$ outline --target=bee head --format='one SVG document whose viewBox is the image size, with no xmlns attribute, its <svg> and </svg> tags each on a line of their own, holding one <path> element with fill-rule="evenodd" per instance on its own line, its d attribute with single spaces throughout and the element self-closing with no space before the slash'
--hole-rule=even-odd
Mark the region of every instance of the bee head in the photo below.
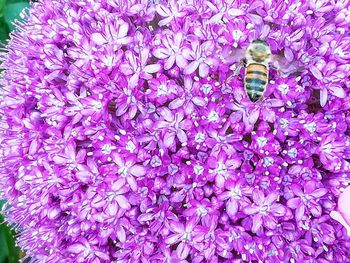
<svg viewBox="0 0 350 263">
<path fill-rule="evenodd" d="M 270 58 L 271 52 L 270 48 L 266 41 L 260 39 L 256 39 L 258 40 L 255 40 L 250 44 L 248 48 L 248 52 L 252 59 L 256 61 L 257 62 L 261 62 L 265 61 Z"/>
<path fill-rule="evenodd" d="M 259 44 L 263 44 L 267 46 L 268 45 L 266 41 L 261 39 L 255 39 L 257 40 L 253 40 L 252 43 Z"/>
</svg>

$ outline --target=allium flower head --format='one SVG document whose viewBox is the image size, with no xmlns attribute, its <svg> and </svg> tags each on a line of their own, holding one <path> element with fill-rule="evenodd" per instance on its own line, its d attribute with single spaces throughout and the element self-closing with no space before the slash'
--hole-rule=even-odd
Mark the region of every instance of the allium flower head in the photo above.
<svg viewBox="0 0 350 263">
<path fill-rule="evenodd" d="M 11 39 L 0 55 L 1 64 L 0 135 L 1 149 L 0 186 L 2 198 L 9 200 L 4 212 L 8 221 L 18 232 L 18 244 L 32 262 L 306 262 L 350 262 L 349 190 L 350 176 L 350 80 L 350 1 L 318 1 L 146 0 L 83 0 L 79 1 L 42 0 L 33 2 L 24 22 L 19 24 Z M 234 76 L 242 52 L 252 41 L 259 39 L 266 40 L 273 54 L 266 91 L 261 100 L 252 103 L 246 95 L 244 85 L 244 70 Z"/>
</svg>

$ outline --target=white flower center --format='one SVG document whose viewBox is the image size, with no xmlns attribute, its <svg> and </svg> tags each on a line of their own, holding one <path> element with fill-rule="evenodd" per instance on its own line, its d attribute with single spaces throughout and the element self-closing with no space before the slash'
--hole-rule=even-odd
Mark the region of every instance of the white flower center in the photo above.
<svg viewBox="0 0 350 263">
<path fill-rule="evenodd" d="M 236 199 L 240 199 L 241 195 L 242 197 L 241 190 L 237 188 L 234 188 L 234 189 L 230 191 L 230 194 L 232 198 Z"/>
<path fill-rule="evenodd" d="M 332 147 L 333 146 L 329 143 L 327 144 L 322 146 L 322 150 L 324 153 L 331 154 L 333 150 Z"/>
<path fill-rule="evenodd" d="M 173 164 L 171 164 L 168 166 L 168 170 L 169 174 L 173 175 L 174 174 L 179 170 L 177 166 Z"/>
<path fill-rule="evenodd" d="M 234 40 L 237 41 L 243 36 L 243 32 L 240 30 L 233 30 L 232 35 Z"/>
<path fill-rule="evenodd" d="M 126 166 L 122 166 L 118 171 L 118 173 L 125 177 L 128 175 L 128 167 Z"/>
<path fill-rule="evenodd" d="M 210 111 L 210 112 L 208 116 L 208 120 L 211 122 L 218 122 L 219 118 L 219 116 L 217 112 L 215 111 Z"/>
<path fill-rule="evenodd" d="M 135 144 L 131 141 L 128 141 L 127 145 L 126 146 L 126 150 L 127 150 L 131 153 L 133 153 L 136 148 Z"/>
<path fill-rule="evenodd" d="M 194 173 L 197 175 L 199 175 L 203 173 L 204 169 L 202 166 L 198 165 L 197 165 L 192 169 L 194 169 Z"/>
<path fill-rule="evenodd" d="M 271 166 L 274 162 L 274 159 L 271 157 L 265 157 L 264 159 L 264 163 L 267 167 Z"/>
<path fill-rule="evenodd" d="M 199 132 L 198 132 L 195 137 L 195 141 L 198 143 L 201 143 L 205 141 L 205 135 L 203 133 Z"/>
<path fill-rule="evenodd" d="M 183 233 L 182 238 L 183 242 L 185 242 L 191 240 L 191 232 L 189 231 L 187 231 Z"/>
<path fill-rule="evenodd" d="M 286 95 L 287 94 L 289 90 L 289 86 L 286 84 L 282 84 L 278 86 L 278 90 L 283 94 Z"/>
<path fill-rule="evenodd" d="M 200 89 L 201 89 L 202 92 L 206 94 L 209 94 L 212 88 L 213 87 L 209 84 L 203 84 Z"/>
<path fill-rule="evenodd" d="M 162 163 L 162 162 L 159 157 L 155 155 L 156 156 L 153 156 L 150 163 L 152 167 L 159 167 Z"/>
<path fill-rule="evenodd" d="M 259 147 L 260 148 L 264 147 L 266 145 L 267 141 L 268 140 L 264 137 L 258 137 L 257 139 L 257 143 Z"/>
<path fill-rule="evenodd" d="M 269 205 L 264 205 L 260 207 L 260 211 L 259 209 L 260 214 L 266 215 L 268 212 L 270 208 Z"/>
<path fill-rule="evenodd" d="M 169 91 L 167 86 L 164 84 L 162 84 L 158 86 L 157 93 L 158 96 L 164 95 L 168 94 L 168 90 Z"/>
<path fill-rule="evenodd" d="M 225 164 L 221 162 L 218 162 L 216 172 L 219 174 L 226 174 L 227 170 L 227 168 Z"/>
<path fill-rule="evenodd" d="M 288 120 L 284 118 L 281 118 L 279 121 L 279 122 L 281 126 L 281 128 L 285 129 L 286 127 L 287 129 L 288 124 Z"/>
<path fill-rule="evenodd" d="M 111 153 L 112 150 L 116 149 L 116 147 L 111 145 L 112 144 L 105 144 L 102 148 L 102 153 L 106 155 Z"/>
<path fill-rule="evenodd" d="M 312 122 L 310 123 L 304 124 L 304 128 L 308 130 L 308 131 L 312 133 L 316 131 L 316 123 Z"/>
<path fill-rule="evenodd" d="M 287 153 L 289 157 L 294 158 L 296 157 L 297 153 L 297 149 L 295 148 L 293 148 L 289 150 L 288 149 Z"/>
<path fill-rule="evenodd" d="M 197 214 L 203 216 L 207 215 L 208 213 L 207 209 L 205 207 L 201 206 L 200 205 L 197 209 Z"/>
<path fill-rule="evenodd" d="M 341 57 L 345 56 L 344 55 L 344 53 L 341 47 L 338 47 L 334 50 L 334 54 L 339 55 Z"/>
</svg>

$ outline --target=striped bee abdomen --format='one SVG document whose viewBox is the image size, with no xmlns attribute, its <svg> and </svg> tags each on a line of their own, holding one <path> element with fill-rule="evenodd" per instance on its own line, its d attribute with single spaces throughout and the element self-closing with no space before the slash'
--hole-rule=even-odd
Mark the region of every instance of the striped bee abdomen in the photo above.
<svg viewBox="0 0 350 263">
<path fill-rule="evenodd" d="M 265 65 L 256 63 L 253 63 L 248 65 L 246 69 L 245 80 L 245 86 L 247 94 L 251 101 L 255 102 L 261 98 L 265 91 L 266 86 L 268 81 L 268 69 Z"/>
</svg>

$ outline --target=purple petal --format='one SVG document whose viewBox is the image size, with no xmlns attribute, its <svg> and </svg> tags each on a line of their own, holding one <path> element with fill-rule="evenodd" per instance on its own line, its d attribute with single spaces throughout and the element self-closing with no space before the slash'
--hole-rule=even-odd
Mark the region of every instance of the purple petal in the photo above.
<svg viewBox="0 0 350 263">
<path fill-rule="evenodd" d="M 248 120 L 250 125 L 254 125 L 258 119 L 259 118 L 260 110 L 258 108 L 254 108 L 249 114 L 248 116 Z"/>
<path fill-rule="evenodd" d="M 59 155 L 56 155 L 52 158 L 55 163 L 59 164 L 63 164 L 67 163 L 67 158 L 63 156 Z"/>
<path fill-rule="evenodd" d="M 121 189 L 125 184 L 125 179 L 123 178 L 121 178 L 119 179 L 112 184 L 111 188 L 113 191 L 117 191 Z"/>
<path fill-rule="evenodd" d="M 272 204 L 270 208 L 270 212 L 275 216 L 284 216 L 286 212 L 286 208 L 282 205 L 280 204 Z"/>
<path fill-rule="evenodd" d="M 81 244 L 75 244 L 70 246 L 69 246 L 67 250 L 70 252 L 78 254 L 76 253 L 78 253 L 82 252 L 87 248 Z"/>
<path fill-rule="evenodd" d="M 173 17 L 171 16 L 168 17 L 159 21 L 158 25 L 160 26 L 164 26 L 171 22 L 173 19 Z"/>
<path fill-rule="evenodd" d="M 234 17 L 244 15 L 245 13 L 245 11 L 237 8 L 230 8 L 227 12 L 230 16 Z"/>
<path fill-rule="evenodd" d="M 184 104 L 185 100 L 184 98 L 178 98 L 176 99 L 169 104 L 169 109 L 173 110 L 178 108 L 182 106 Z"/>
<path fill-rule="evenodd" d="M 168 122 L 172 122 L 174 120 L 174 116 L 172 111 L 165 107 L 163 108 L 162 108 L 159 112 L 162 117 Z"/>
<path fill-rule="evenodd" d="M 305 208 L 304 204 L 300 204 L 296 209 L 295 213 L 295 217 L 297 221 L 300 221 L 303 217 L 305 214 Z"/>
<path fill-rule="evenodd" d="M 311 195 L 317 198 L 319 198 L 327 194 L 328 192 L 328 190 L 324 188 L 321 188 L 317 189 L 311 193 Z"/>
<path fill-rule="evenodd" d="M 164 67 L 165 70 L 168 70 L 174 65 L 175 61 L 175 57 L 176 59 L 175 55 L 171 55 L 165 62 Z"/>
<path fill-rule="evenodd" d="M 175 132 L 167 132 L 164 137 L 164 143 L 165 147 L 169 148 L 170 147 L 174 144 L 175 138 Z"/>
<path fill-rule="evenodd" d="M 208 76 L 209 72 L 209 67 L 208 65 L 204 63 L 200 63 L 199 66 L 199 73 L 200 77 L 202 77 L 203 78 Z"/>
<path fill-rule="evenodd" d="M 192 100 L 193 103 L 198 106 L 203 107 L 206 103 L 206 101 L 201 97 L 193 97 Z"/>
<path fill-rule="evenodd" d="M 324 78 L 322 73 L 321 72 L 317 67 L 313 66 L 311 66 L 310 69 L 311 72 L 317 79 L 322 80 L 324 79 L 322 78 Z"/>
<path fill-rule="evenodd" d="M 276 99 L 268 99 L 270 100 L 266 100 L 265 105 L 267 105 L 269 107 L 280 107 L 284 106 L 284 102 L 282 100 Z"/>
<path fill-rule="evenodd" d="M 269 194 L 268 195 L 266 198 L 266 203 L 271 204 L 275 201 L 276 201 L 279 195 L 279 193 L 277 192 L 273 192 Z"/>
<path fill-rule="evenodd" d="M 112 159 L 114 162 L 115 163 L 120 167 L 124 165 L 124 162 L 120 155 L 114 152 L 113 154 L 112 152 Z"/>
<path fill-rule="evenodd" d="M 145 175 L 147 170 L 146 169 L 144 166 L 140 165 L 135 165 L 131 167 L 129 171 L 130 171 L 131 174 L 137 177 L 143 176 Z"/>
<path fill-rule="evenodd" d="M 156 73 L 157 72 L 161 70 L 161 65 L 159 64 L 150 64 L 152 65 L 147 65 L 144 69 L 144 71 L 150 74 Z"/>
<path fill-rule="evenodd" d="M 176 58 L 176 63 L 179 68 L 184 68 L 186 67 L 188 63 L 186 59 L 185 59 L 183 55 L 177 55 Z"/>
<path fill-rule="evenodd" d="M 277 221 L 275 218 L 269 215 L 266 215 L 263 219 L 264 225 L 269 229 L 276 229 Z"/>
<path fill-rule="evenodd" d="M 289 62 L 292 62 L 294 58 L 294 55 L 291 49 L 287 47 L 286 47 L 284 51 L 284 54 L 286 58 Z"/>
<path fill-rule="evenodd" d="M 129 84 L 128 82 L 130 88 L 133 88 L 137 86 L 138 84 L 138 80 L 139 82 L 140 75 L 139 73 L 135 73 L 129 80 Z"/>
<path fill-rule="evenodd" d="M 163 17 L 167 17 L 167 16 L 171 15 L 171 11 L 165 6 L 161 5 L 157 5 L 156 8 L 157 13 L 161 16 Z"/>
<path fill-rule="evenodd" d="M 348 223 L 350 224 L 350 207 L 349 203 L 350 197 L 350 187 L 348 186 L 340 195 L 338 199 L 338 207 L 339 211 Z"/>
<path fill-rule="evenodd" d="M 259 205 L 263 205 L 265 200 L 265 197 L 263 192 L 259 190 L 255 190 L 253 193 L 253 199 L 255 204 Z"/>
<path fill-rule="evenodd" d="M 181 236 L 182 235 L 176 234 L 174 234 L 169 236 L 165 239 L 165 243 L 169 245 L 175 244 L 176 243 L 180 240 Z"/>
<path fill-rule="evenodd" d="M 225 179 L 223 175 L 219 174 L 215 177 L 215 182 L 216 186 L 220 188 L 224 187 L 225 181 Z"/>
<path fill-rule="evenodd" d="M 344 89 L 342 87 L 333 85 L 334 86 L 332 86 L 329 88 L 331 92 L 331 94 L 339 98 L 344 98 L 346 97 L 346 93 Z"/>
<path fill-rule="evenodd" d="M 199 65 L 199 62 L 197 61 L 193 61 L 188 65 L 186 66 L 184 70 L 184 74 L 188 75 L 193 73 L 194 72 L 195 72 Z"/>
<path fill-rule="evenodd" d="M 130 187 L 133 191 L 137 191 L 137 183 L 134 177 L 130 176 L 128 176 L 127 179 L 127 181 Z"/>
<path fill-rule="evenodd" d="M 171 221 L 169 224 L 171 230 L 176 233 L 182 234 L 185 230 L 184 225 L 182 223 L 174 221 Z"/>
<path fill-rule="evenodd" d="M 251 229 L 253 233 L 256 233 L 262 225 L 263 221 L 262 223 L 262 215 L 260 214 L 256 214 L 253 216 L 253 220 L 252 229 Z"/>
<path fill-rule="evenodd" d="M 120 242 L 124 243 L 126 240 L 126 234 L 124 229 L 121 225 L 120 227 L 117 227 L 117 238 L 118 238 Z"/>
<path fill-rule="evenodd" d="M 347 234 L 350 238 L 350 227 L 349 223 L 345 219 L 342 214 L 337 211 L 331 211 L 330 215 L 331 217 L 332 218 L 340 223 L 347 231 Z"/>
<path fill-rule="evenodd" d="M 92 41 L 98 45 L 102 45 L 108 42 L 105 38 L 101 33 L 93 33 L 91 36 Z"/>
<path fill-rule="evenodd" d="M 132 14 L 135 15 L 139 14 L 142 10 L 143 8 L 144 10 L 145 6 L 144 4 L 137 4 L 133 5 L 128 11 Z"/>
<path fill-rule="evenodd" d="M 119 206 L 120 207 L 126 210 L 130 209 L 131 208 L 130 204 L 126 198 L 126 197 L 122 195 L 119 195 L 115 197 L 115 199 Z"/>
<path fill-rule="evenodd" d="M 308 181 L 307 181 L 304 186 L 304 192 L 308 194 L 311 194 L 316 188 L 316 182 L 312 180 Z"/>
<path fill-rule="evenodd" d="M 328 97 L 328 90 L 325 88 L 321 88 L 320 93 L 320 104 L 323 108 L 326 105 Z"/>
<path fill-rule="evenodd" d="M 243 212 L 248 215 L 252 215 L 258 213 L 259 211 L 259 207 L 255 206 L 246 206 L 248 207 L 244 207 Z"/>
<path fill-rule="evenodd" d="M 235 219 L 234 218 L 238 210 L 238 204 L 237 200 L 233 199 L 229 199 L 227 202 L 226 207 L 227 213 L 231 219 Z"/>
<path fill-rule="evenodd" d="M 187 142 L 187 136 L 185 132 L 183 130 L 179 129 L 177 132 L 177 137 L 181 143 Z"/>
<path fill-rule="evenodd" d="M 106 209 L 107 214 L 111 216 L 116 216 L 116 215 L 118 211 L 118 207 L 117 203 L 113 202 L 109 204 L 108 205 Z"/>
<path fill-rule="evenodd" d="M 187 243 L 181 242 L 177 247 L 176 251 L 179 258 L 182 259 L 186 259 L 189 254 L 190 250 L 190 246 Z"/>
<path fill-rule="evenodd" d="M 301 201 L 300 202 L 300 198 L 296 197 L 297 198 L 292 198 L 287 201 L 287 206 L 290 208 L 295 209 L 299 206 Z"/>
<path fill-rule="evenodd" d="M 154 56 L 159 59 L 164 59 L 168 57 L 169 56 L 166 49 L 164 48 L 157 48 L 153 53 Z M 167 69 L 166 67 L 165 69 Z"/>
<path fill-rule="evenodd" d="M 127 36 L 127 35 L 129 28 L 129 24 L 124 22 L 122 23 L 121 24 L 119 28 L 118 37 L 118 38 L 122 38 L 126 36 Z"/>
</svg>

